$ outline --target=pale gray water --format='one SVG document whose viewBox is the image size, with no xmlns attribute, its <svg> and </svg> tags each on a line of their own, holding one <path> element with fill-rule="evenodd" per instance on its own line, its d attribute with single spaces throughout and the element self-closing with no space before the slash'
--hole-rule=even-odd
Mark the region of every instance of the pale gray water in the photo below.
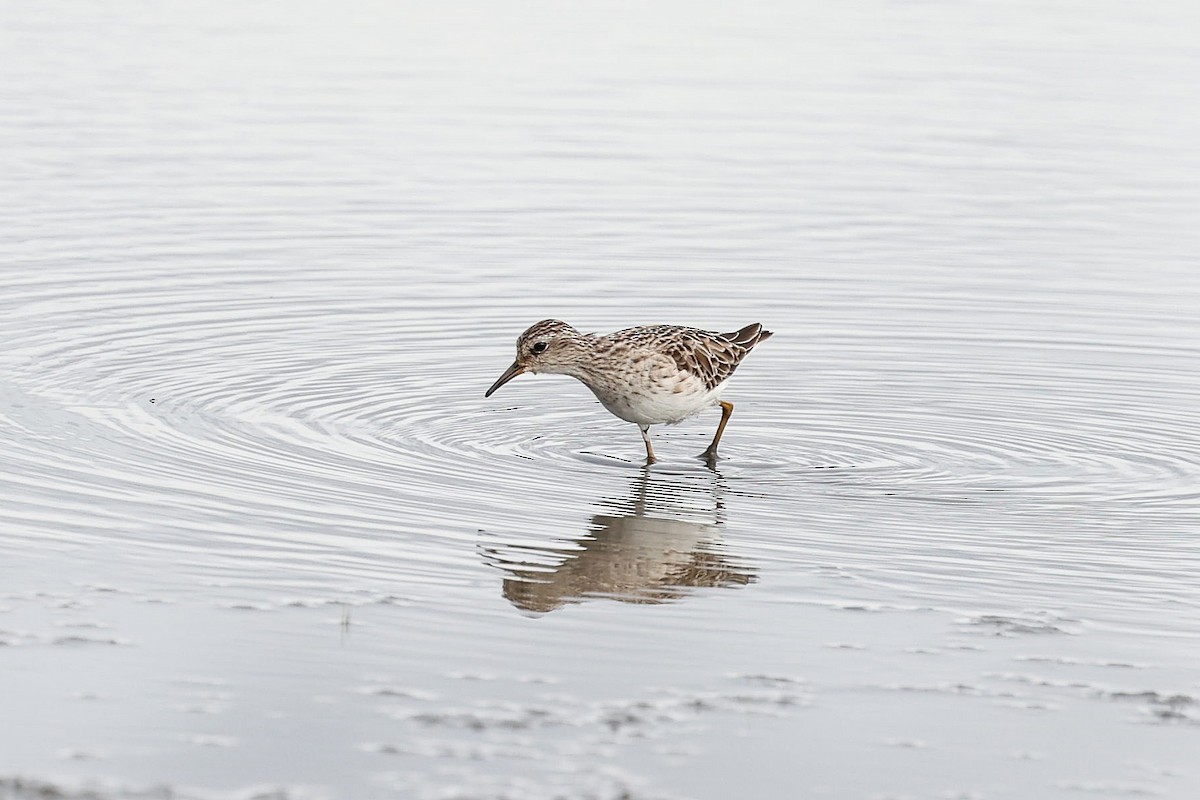
<svg viewBox="0 0 1200 800">
<path fill-rule="evenodd" d="M 1032 798 L 1200 796 L 1200 89 L 1200 14 L 1191 3 L 525 4 L 220 3 L 171 8 L 143 2 L 3 4 L 0 45 L 0 797 L 661 798 Z M 667 321 L 725 330 L 758 320 L 777 333 L 744 364 L 728 396 L 737 406 L 715 474 L 697 460 L 718 415 L 655 431 L 661 463 L 643 473 L 640 437 L 570 379 L 521 377 L 485 401 L 522 328 L 551 315 L 591 331 Z"/>
</svg>

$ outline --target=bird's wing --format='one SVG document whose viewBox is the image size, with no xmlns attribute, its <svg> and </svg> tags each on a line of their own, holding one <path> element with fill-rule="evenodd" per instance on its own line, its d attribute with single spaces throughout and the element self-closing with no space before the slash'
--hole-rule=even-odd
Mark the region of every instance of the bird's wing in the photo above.
<svg viewBox="0 0 1200 800">
<path fill-rule="evenodd" d="M 710 391 L 728 379 L 748 352 L 760 341 L 772 335 L 756 323 L 735 332 L 722 334 L 692 329 L 686 329 L 676 336 L 664 350 L 675 362 L 679 368 L 701 379 Z"/>
</svg>

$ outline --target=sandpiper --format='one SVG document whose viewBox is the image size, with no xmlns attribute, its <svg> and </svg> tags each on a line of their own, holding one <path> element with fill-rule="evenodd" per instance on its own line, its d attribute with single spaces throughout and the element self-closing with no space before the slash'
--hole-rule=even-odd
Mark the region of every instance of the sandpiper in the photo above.
<svg viewBox="0 0 1200 800">
<path fill-rule="evenodd" d="M 712 405 L 721 405 L 722 415 L 714 439 L 703 455 L 711 462 L 715 460 L 718 444 L 733 410 L 733 404 L 719 399 L 725 384 L 747 354 L 759 343 L 773 335 L 756 322 L 734 332 L 720 333 L 673 325 L 640 326 L 602 335 L 582 333 L 562 321 L 551 319 L 536 323 L 518 337 L 516 360 L 485 393 L 486 398 L 514 377 L 525 372 L 563 374 L 577 378 L 591 390 L 606 409 L 619 418 L 638 425 L 645 443 L 647 464 L 656 461 L 648 432 L 651 424 L 675 424 Z"/>
</svg>

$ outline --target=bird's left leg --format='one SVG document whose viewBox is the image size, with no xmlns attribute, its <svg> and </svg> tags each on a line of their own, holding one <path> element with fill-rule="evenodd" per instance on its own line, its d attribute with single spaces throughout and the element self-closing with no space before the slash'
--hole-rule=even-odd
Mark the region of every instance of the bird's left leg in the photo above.
<svg viewBox="0 0 1200 800">
<path fill-rule="evenodd" d="M 704 457 L 710 460 L 715 460 L 717 452 L 717 447 L 726 426 L 732 414 L 734 406 L 731 402 L 721 401 L 719 404 L 722 410 L 722 416 L 717 430 L 713 440 L 709 447 L 704 453 Z"/>
</svg>

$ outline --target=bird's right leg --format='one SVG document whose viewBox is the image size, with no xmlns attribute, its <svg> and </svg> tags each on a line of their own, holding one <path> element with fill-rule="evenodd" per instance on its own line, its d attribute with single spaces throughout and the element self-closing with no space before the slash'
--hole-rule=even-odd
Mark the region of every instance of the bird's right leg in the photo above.
<svg viewBox="0 0 1200 800">
<path fill-rule="evenodd" d="M 646 464 L 653 464 L 656 460 L 649 436 L 649 425 L 638 425 L 645 443 L 647 458 Z"/>
</svg>

